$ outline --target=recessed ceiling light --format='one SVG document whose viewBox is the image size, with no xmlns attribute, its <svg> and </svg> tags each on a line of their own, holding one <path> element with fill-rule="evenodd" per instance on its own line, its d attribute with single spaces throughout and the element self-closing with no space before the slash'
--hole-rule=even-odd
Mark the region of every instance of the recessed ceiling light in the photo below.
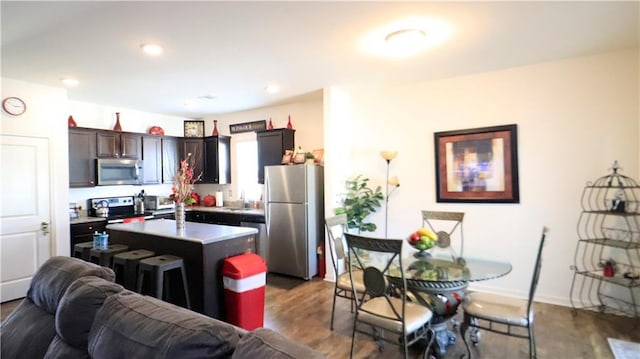
<svg viewBox="0 0 640 359">
<path fill-rule="evenodd" d="M 75 87 L 79 85 L 79 81 L 77 79 L 73 78 L 62 78 L 61 81 L 65 86 L 70 87 Z"/>
<path fill-rule="evenodd" d="M 153 56 L 157 56 L 163 53 L 163 49 L 160 45 L 154 44 L 143 44 L 139 47 L 148 55 Z"/>
<path fill-rule="evenodd" d="M 265 87 L 265 91 L 270 94 L 274 94 L 278 92 L 279 92 L 280 88 L 279 86 L 275 84 L 270 84 L 272 85 L 268 85 Z"/>
</svg>

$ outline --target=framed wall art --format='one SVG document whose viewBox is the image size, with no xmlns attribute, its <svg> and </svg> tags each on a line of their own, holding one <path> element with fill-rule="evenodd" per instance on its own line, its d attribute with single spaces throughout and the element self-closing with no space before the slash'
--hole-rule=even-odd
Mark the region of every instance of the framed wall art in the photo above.
<svg viewBox="0 0 640 359">
<path fill-rule="evenodd" d="M 203 137 L 204 135 L 204 121 L 200 121 L 196 120 L 197 121 L 184 121 L 184 137 Z"/>
<path fill-rule="evenodd" d="M 437 202 L 497 203 L 519 203 L 518 165 L 517 158 L 517 124 L 505 125 L 434 133 L 436 173 L 436 180 Z"/>
</svg>

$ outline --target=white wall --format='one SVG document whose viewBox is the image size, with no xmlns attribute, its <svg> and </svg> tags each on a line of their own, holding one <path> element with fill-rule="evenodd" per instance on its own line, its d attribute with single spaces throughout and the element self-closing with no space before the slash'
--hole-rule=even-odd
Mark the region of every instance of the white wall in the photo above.
<svg viewBox="0 0 640 359">
<path fill-rule="evenodd" d="M 260 108 L 256 109 L 202 118 L 205 122 L 205 135 L 211 136 L 213 129 L 213 121 L 217 119 L 219 133 L 223 135 L 230 135 L 229 125 L 234 124 L 264 120 L 268 122 L 270 117 L 275 128 L 286 128 L 289 114 L 295 131 L 295 142 L 296 148 L 300 145 L 305 152 L 310 152 L 314 149 L 324 148 L 323 99 L 319 97 L 299 102 L 276 106 Z M 197 185 L 198 193 L 212 193 L 219 189 L 224 189 L 225 198 L 237 199 L 239 195 L 236 185 L 237 172 L 234 165 L 237 160 L 235 156 L 237 151 L 234 151 L 234 143 L 240 140 L 255 139 L 255 133 L 232 134 L 231 145 L 231 185 L 227 186 L 221 185 Z"/>
<path fill-rule="evenodd" d="M 67 198 L 68 194 L 68 151 L 67 118 L 65 106 L 68 92 L 62 88 L 49 87 L 6 78 L 2 78 L 2 98 L 10 96 L 17 96 L 25 101 L 27 108 L 26 112 L 18 117 L 13 117 L 2 115 L 0 133 L 14 135 L 45 138 L 49 140 L 50 176 L 51 200 L 50 204 L 52 252 L 53 255 L 67 254 L 69 246 L 69 226 Z M 3 171 L 10 170 L 2 168 Z"/>
<path fill-rule="evenodd" d="M 572 276 L 571 266 L 577 239 L 576 226 L 580 210 L 580 195 L 585 184 L 607 173 L 615 159 L 624 167 L 623 173 L 636 179 L 640 177 L 638 61 L 638 51 L 634 50 L 573 59 L 424 83 L 410 84 L 391 87 L 339 88 L 351 98 L 352 128 L 349 145 L 344 147 L 343 161 L 349 162 L 350 175 L 362 173 L 372 179 L 373 184 L 384 185 L 386 164 L 379 154 L 382 149 L 398 150 L 400 155 L 391 163 L 391 175 L 399 176 L 401 185 L 389 201 L 389 237 L 404 238 L 421 223 L 420 210 L 425 209 L 465 212 L 465 252 L 487 257 L 508 259 L 513 265 L 513 272 L 500 279 L 478 283 L 472 287 L 526 297 L 541 229 L 544 224 L 550 228 L 538 294 L 539 300 L 567 305 Z M 512 123 L 518 124 L 520 204 L 436 204 L 433 132 L 499 125 Z M 377 236 L 384 233 L 384 211 L 380 210 L 371 218 L 378 226 Z M 340 132 L 340 123 L 334 120 L 333 127 L 328 137 Z M 340 144 L 329 138 L 325 142 L 336 146 Z"/>
</svg>

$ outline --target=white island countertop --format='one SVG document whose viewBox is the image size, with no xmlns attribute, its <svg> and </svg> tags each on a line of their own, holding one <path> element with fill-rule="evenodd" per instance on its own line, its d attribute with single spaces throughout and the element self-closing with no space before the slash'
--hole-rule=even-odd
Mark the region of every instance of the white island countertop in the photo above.
<svg viewBox="0 0 640 359">
<path fill-rule="evenodd" d="M 175 239 L 192 241 L 202 243 L 203 245 L 258 233 L 257 229 L 249 227 L 240 227 L 193 222 L 186 222 L 184 230 L 178 231 L 174 220 L 164 219 L 139 222 L 110 224 L 105 227 L 109 230 L 127 231 Z"/>
</svg>

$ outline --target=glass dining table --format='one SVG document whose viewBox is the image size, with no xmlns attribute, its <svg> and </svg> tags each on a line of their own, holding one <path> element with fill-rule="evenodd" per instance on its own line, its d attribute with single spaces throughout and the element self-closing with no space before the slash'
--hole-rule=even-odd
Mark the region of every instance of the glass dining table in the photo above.
<svg viewBox="0 0 640 359">
<path fill-rule="evenodd" d="M 512 269 L 511 264 L 505 261 L 467 256 L 459 257 L 446 253 L 435 253 L 433 255 L 410 257 L 403 258 L 403 272 L 407 283 L 408 297 L 412 300 L 429 307 L 433 313 L 432 326 L 436 334 L 435 342 L 437 355 L 444 356 L 448 345 L 455 343 L 456 339 L 456 334 L 447 327 L 448 322 L 456 313 L 458 307 L 463 300 L 466 288 L 470 282 L 489 280 L 501 277 L 509 273 Z M 402 275 L 398 265 L 394 268 L 390 268 L 387 277 L 392 284 L 394 280 L 401 280 Z"/>
</svg>

